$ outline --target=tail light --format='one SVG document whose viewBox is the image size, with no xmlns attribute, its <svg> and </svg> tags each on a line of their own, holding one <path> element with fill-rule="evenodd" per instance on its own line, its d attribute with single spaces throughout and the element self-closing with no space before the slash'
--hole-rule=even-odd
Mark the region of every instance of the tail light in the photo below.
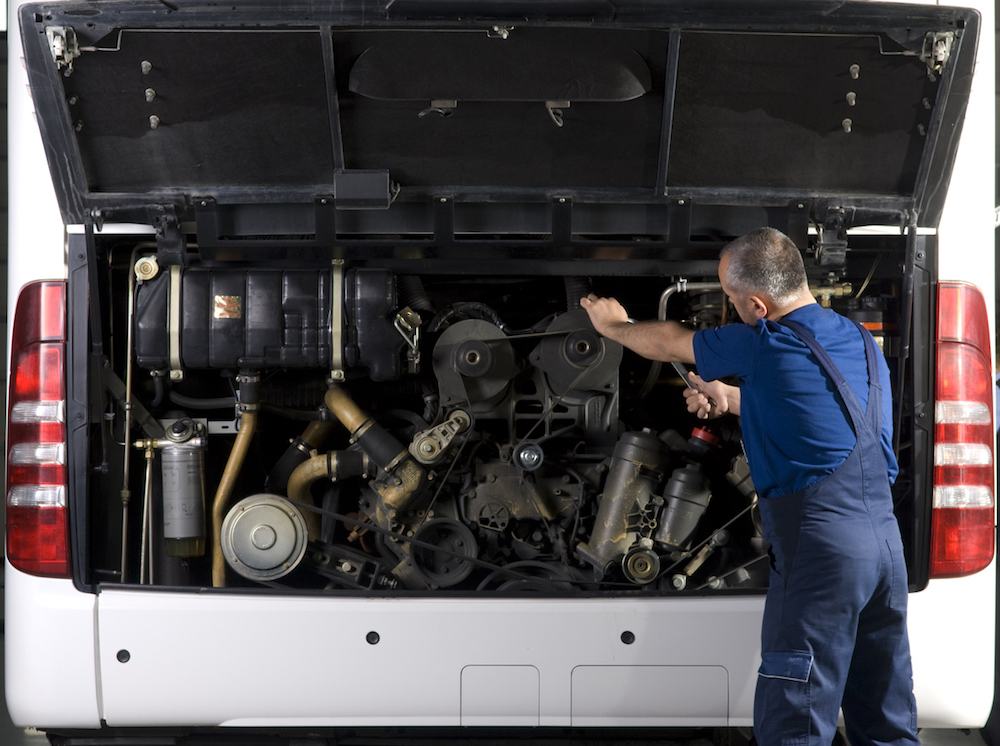
<svg viewBox="0 0 1000 746">
<path fill-rule="evenodd" d="M 936 384 L 934 468 L 931 532 L 930 577 L 955 577 L 974 573 L 989 565 L 994 553 L 994 475 L 995 433 L 993 427 L 994 385 L 990 337 L 985 299 L 979 290 L 968 284 L 943 282 L 938 285 L 938 318 L 936 344 Z"/>
<path fill-rule="evenodd" d="M 46 281 L 26 285 L 19 297 L 13 323 L 11 347 L 11 371 L 8 422 L 6 517 L 7 557 L 16 568 L 32 574 L 55 577 L 71 577 L 67 507 L 65 358 L 66 324 L 66 286 L 64 282 Z"/>
</svg>

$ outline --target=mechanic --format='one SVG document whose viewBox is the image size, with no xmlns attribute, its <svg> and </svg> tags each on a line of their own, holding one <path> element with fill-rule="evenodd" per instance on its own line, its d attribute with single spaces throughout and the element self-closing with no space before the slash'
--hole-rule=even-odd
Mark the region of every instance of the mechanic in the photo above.
<svg viewBox="0 0 1000 746">
<path fill-rule="evenodd" d="M 847 738 L 852 746 L 918 743 L 906 619 L 907 581 L 899 529 L 894 515 L 890 484 L 899 470 L 892 449 L 891 393 L 888 366 L 869 333 L 848 319 L 817 304 L 810 292 L 801 254 L 789 238 L 775 229 L 759 228 L 724 247 L 718 269 L 722 288 L 744 323 L 694 332 L 673 321 L 632 322 L 617 300 L 589 295 L 580 301 L 598 332 L 651 360 L 695 362 L 700 374 L 690 377 L 699 390 L 685 390 L 688 410 L 703 418 L 739 414 L 753 481 L 757 489 L 764 537 L 770 544 L 771 575 L 763 617 L 761 658 L 754 709 L 754 731 L 758 746 L 830 744 L 836 735 L 839 707 L 843 707 Z M 738 379 L 738 387 L 716 380 L 723 377 Z"/>
</svg>

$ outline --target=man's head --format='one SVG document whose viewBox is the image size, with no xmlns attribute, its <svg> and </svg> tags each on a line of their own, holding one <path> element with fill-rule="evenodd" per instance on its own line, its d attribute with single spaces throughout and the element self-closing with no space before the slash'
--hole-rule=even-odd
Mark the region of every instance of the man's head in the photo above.
<svg viewBox="0 0 1000 746">
<path fill-rule="evenodd" d="M 791 240 L 781 232 L 771 228 L 760 228 L 732 241 L 722 251 L 719 268 L 720 282 L 744 322 L 754 324 L 761 318 L 775 318 L 799 306 L 814 301 L 808 291 L 808 282 L 800 252 Z"/>
</svg>

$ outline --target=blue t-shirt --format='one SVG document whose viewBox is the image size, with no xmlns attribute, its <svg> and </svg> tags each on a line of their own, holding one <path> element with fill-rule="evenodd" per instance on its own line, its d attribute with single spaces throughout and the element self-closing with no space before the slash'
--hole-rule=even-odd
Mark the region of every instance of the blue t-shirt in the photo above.
<svg viewBox="0 0 1000 746">
<path fill-rule="evenodd" d="M 694 351 L 699 375 L 708 381 L 724 377 L 738 377 L 741 394 L 741 425 L 753 482 L 761 497 L 793 493 L 816 482 L 837 469 L 852 451 L 857 440 L 846 409 L 832 382 L 808 348 L 787 327 L 760 319 L 755 326 L 741 323 L 696 332 L 694 339 Z M 812 303 L 791 312 L 785 318 L 801 323 L 815 336 L 848 381 L 865 411 L 869 392 L 864 340 L 854 323 L 831 310 Z M 892 447 L 892 410 L 890 376 L 884 357 L 880 352 L 878 361 L 882 390 L 882 440 L 890 481 L 894 481 L 899 469 Z"/>
</svg>

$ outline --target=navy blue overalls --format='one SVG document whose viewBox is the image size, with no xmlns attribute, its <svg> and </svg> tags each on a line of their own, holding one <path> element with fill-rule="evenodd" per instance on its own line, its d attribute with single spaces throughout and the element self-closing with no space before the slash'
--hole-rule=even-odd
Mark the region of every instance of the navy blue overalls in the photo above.
<svg viewBox="0 0 1000 746">
<path fill-rule="evenodd" d="M 818 482 L 796 493 L 763 498 L 759 501 L 764 537 L 771 545 L 771 573 L 762 626 L 762 663 L 759 671 L 754 712 L 754 732 L 759 746 L 830 744 L 835 735 L 839 707 L 843 708 L 850 746 L 918 744 L 909 646 L 906 625 L 907 582 L 900 534 L 893 507 L 885 460 L 879 439 L 882 411 L 876 348 L 870 335 L 863 328 L 870 386 L 866 413 L 832 359 L 809 331 L 795 321 L 782 321 L 813 353 L 845 402 L 858 441 L 844 464 Z"/>
</svg>

